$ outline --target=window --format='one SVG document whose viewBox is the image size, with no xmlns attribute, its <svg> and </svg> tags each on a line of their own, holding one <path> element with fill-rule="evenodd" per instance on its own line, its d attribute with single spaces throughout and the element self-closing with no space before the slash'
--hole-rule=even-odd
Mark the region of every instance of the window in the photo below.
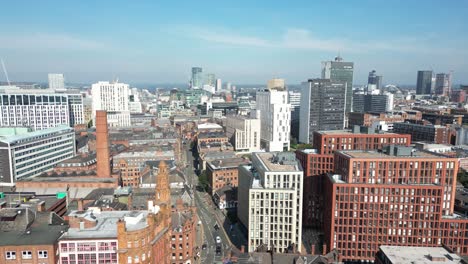
<svg viewBox="0 0 468 264">
<path fill-rule="evenodd" d="M 16 259 L 16 252 L 14 251 L 7 251 L 6 254 L 6 258 L 7 260 L 11 260 Z"/>
<path fill-rule="evenodd" d="M 32 259 L 32 252 L 30 251 L 22 251 L 22 259 Z"/>
<path fill-rule="evenodd" d="M 48 258 L 48 252 L 45 250 L 42 250 L 38 251 L 38 258 Z"/>
</svg>

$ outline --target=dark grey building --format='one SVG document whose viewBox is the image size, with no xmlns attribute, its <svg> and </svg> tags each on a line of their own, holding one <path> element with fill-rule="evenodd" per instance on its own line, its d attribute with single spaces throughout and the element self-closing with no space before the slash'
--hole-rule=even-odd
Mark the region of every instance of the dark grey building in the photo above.
<svg viewBox="0 0 468 264">
<path fill-rule="evenodd" d="M 360 112 L 360 113 L 364 112 L 364 104 L 365 96 L 366 96 L 364 93 L 360 92 L 361 93 L 357 93 L 353 94 L 352 106 L 353 112 Z"/>
<path fill-rule="evenodd" d="M 382 113 L 386 112 L 388 108 L 387 103 L 388 105 L 388 97 L 387 95 L 375 94 L 369 94 L 364 96 L 364 112 L 371 112 Z"/>
<path fill-rule="evenodd" d="M 300 138 L 299 137 L 299 133 L 300 113 L 301 93 L 299 90 L 299 92 L 295 91 L 288 91 L 288 100 L 291 105 L 291 136 L 296 139 Z"/>
<path fill-rule="evenodd" d="M 299 141 L 303 143 L 312 143 L 313 132 L 319 130 L 340 130 L 344 128 L 347 85 L 345 82 L 333 81 L 329 79 L 312 79 L 305 83 L 303 85 L 301 96 L 300 118 L 299 131 Z"/>
<path fill-rule="evenodd" d="M 433 71 L 418 71 L 417 78 L 416 94 L 431 94 L 432 86 Z"/>
<path fill-rule="evenodd" d="M 381 75 L 377 75 L 376 71 L 375 70 L 371 70 L 373 71 L 369 72 L 368 80 L 368 84 L 377 86 L 376 87 L 376 89 L 381 89 L 382 87 L 382 82 L 383 76 Z"/>
<path fill-rule="evenodd" d="M 354 64 L 353 62 L 344 62 L 342 58 L 339 56 L 333 61 L 326 61 L 322 62 L 322 79 L 329 79 L 333 81 L 346 83 L 347 87 L 346 102 L 346 113 L 352 112 L 352 102 L 353 92 L 352 92 Z"/>
</svg>

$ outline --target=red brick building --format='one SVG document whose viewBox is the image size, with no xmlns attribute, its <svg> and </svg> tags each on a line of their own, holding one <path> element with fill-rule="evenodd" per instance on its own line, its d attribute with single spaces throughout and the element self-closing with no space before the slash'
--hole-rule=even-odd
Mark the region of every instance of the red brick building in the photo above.
<svg viewBox="0 0 468 264">
<path fill-rule="evenodd" d="M 321 227 L 323 210 L 323 199 L 322 190 L 324 175 L 334 171 L 334 152 L 340 150 L 370 150 L 381 149 L 385 146 L 391 144 L 409 146 L 412 136 L 392 133 L 370 133 L 365 128 L 362 133 L 360 129 L 356 128 L 352 130 L 322 131 L 315 131 L 313 137 L 313 149 L 303 150 L 296 151 L 296 157 L 302 165 L 304 172 L 304 197 L 303 226 L 310 227 Z"/>
<path fill-rule="evenodd" d="M 58 262 L 56 254 L 58 240 L 69 227 L 64 220 L 53 212 L 35 212 L 28 208 L 8 208 L 0 209 L 0 263 L 9 264 L 20 264 L 24 263 L 39 264 L 45 263 L 48 264 L 54 264 Z"/>
<path fill-rule="evenodd" d="M 335 174 L 328 174 L 324 181 L 325 206 L 324 225 L 325 246 L 329 249 L 335 249 L 340 252 L 344 261 L 354 261 L 358 260 L 373 261 L 380 245 L 423 246 L 434 247 L 444 245 L 458 254 L 468 255 L 467 231 L 468 219 L 453 213 L 456 181 L 458 166 L 456 158 L 448 158 L 428 152 L 416 151 L 406 147 L 398 147 L 390 146 L 384 153 L 376 151 L 340 151 L 335 153 Z"/>
<path fill-rule="evenodd" d="M 207 162 L 206 171 L 211 195 L 214 195 L 215 192 L 225 186 L 238 187 L 238 166 L 243 164 L 247 164 L 250 162 L 242 158 L 229 158 L 227 159 L 220 159 L 209 162 Z"/>
</svg>

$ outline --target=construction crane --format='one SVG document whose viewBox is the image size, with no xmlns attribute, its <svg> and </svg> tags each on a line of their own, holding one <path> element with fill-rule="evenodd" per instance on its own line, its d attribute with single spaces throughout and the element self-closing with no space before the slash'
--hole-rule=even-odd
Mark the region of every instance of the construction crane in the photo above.
<svg viewBox="0 0 468 264">
<path fill-rule="evenodd" d="M 1 59 L 1 62 L 4 73 L 9 87 L 10 86 L 11 86 L 8 75 L 3 59 Z"/>
</svg>

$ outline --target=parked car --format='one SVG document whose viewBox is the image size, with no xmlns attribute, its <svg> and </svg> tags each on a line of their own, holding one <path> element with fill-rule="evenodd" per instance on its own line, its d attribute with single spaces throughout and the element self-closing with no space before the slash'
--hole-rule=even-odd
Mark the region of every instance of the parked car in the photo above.
<svg viewBox="0 0 468 264">
<path fill-rule="evenodd" d="M 221 238 L 218 236 L 216 236 L 216 243 L 220 244 L 221 242 Z"/>
</svg>

